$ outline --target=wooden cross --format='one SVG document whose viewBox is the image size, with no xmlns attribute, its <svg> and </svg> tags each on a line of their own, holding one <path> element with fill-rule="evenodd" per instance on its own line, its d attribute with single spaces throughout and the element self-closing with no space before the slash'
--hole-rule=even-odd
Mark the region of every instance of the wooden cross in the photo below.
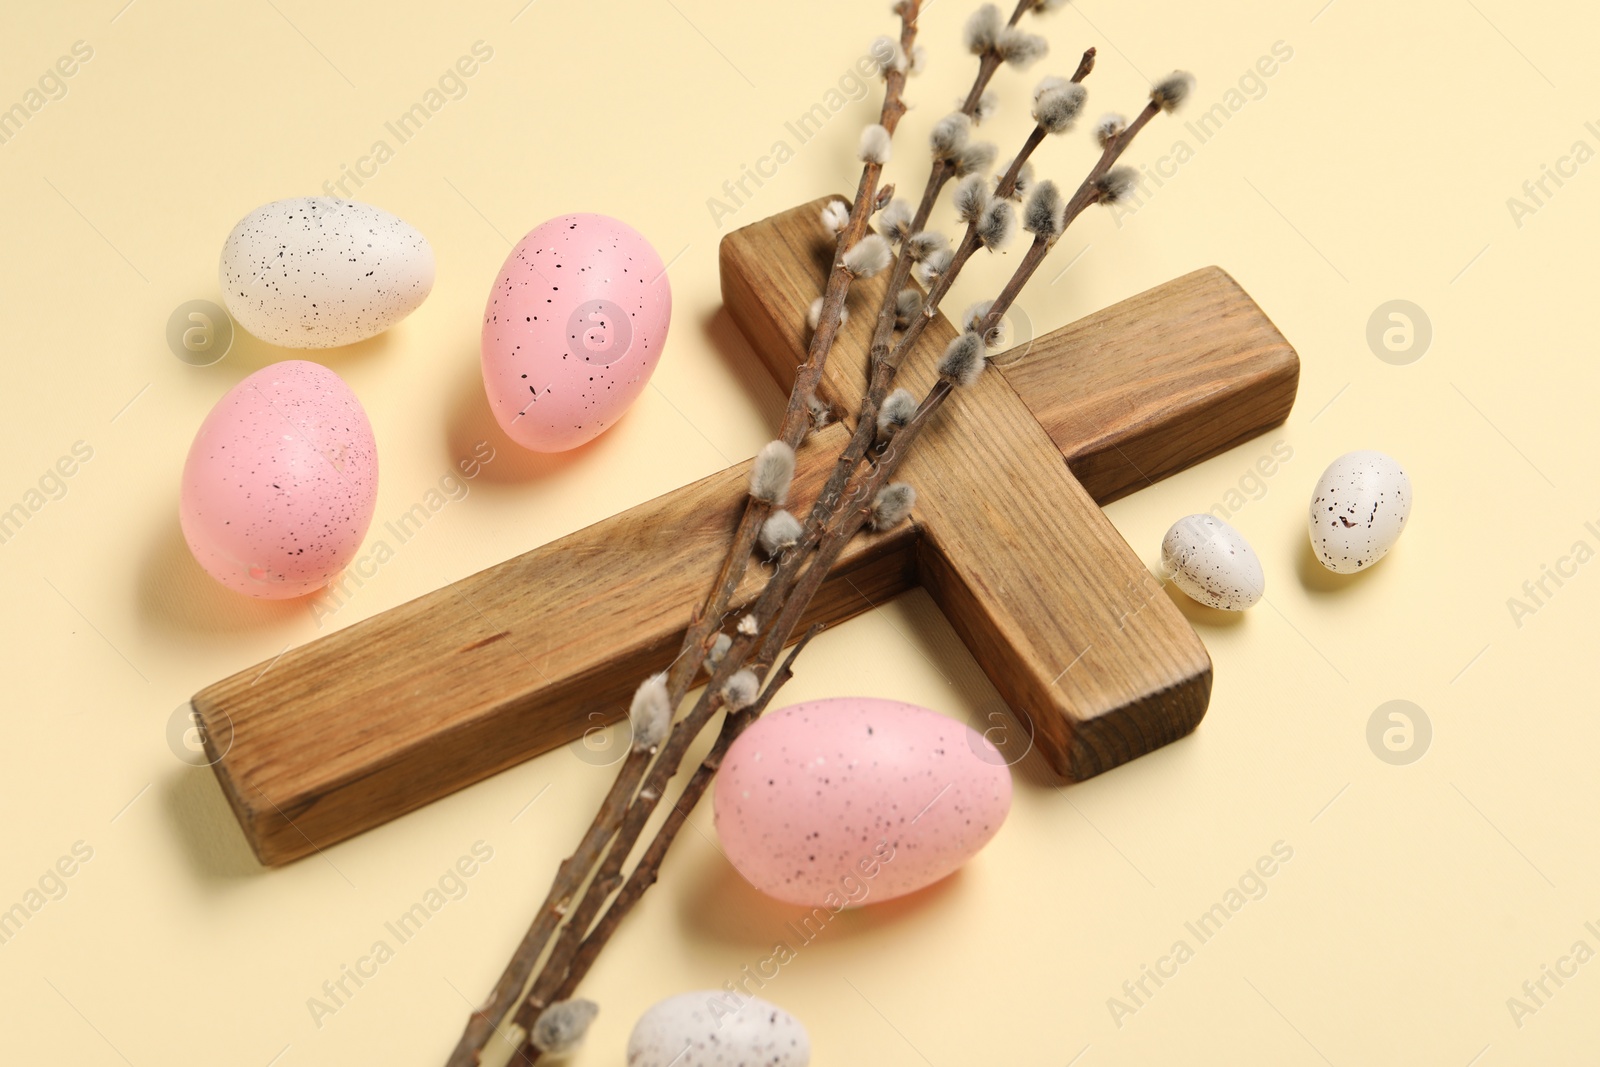
<svg viewBox="0 0 1600 1067">
<path fill-rule="evenodd" d="M 900 476 L 920 490 L 911 523 L 852 542 L 800 624 L 841 622 L 917 585 L 927 588 L 1054 770 L 1071 781 L 1087 778 L 1189 733 L 1207 710 L 1212 667 L 1199 638 L 1098 507 L 1283 422 L 1295 398 L 1299 360 L 1277 329 L 1226 272 L 1208 267 L 1159 286 L 1035 341 L 1025 358 L 956 393 L 913 451 Z M 633 687 L 676 656 L 691 608 L 709 588 L 744 500 L 749 464 L 740 464 L 284 654 L 261 684 L 262 664 L 212 685 L 192 698 L 215 771 L 256 855 L 269 866 L 290 861 L 403 814 L 623 716 Z M 819 222 L 821 200 L 729 234 L 720 246 L 724 301 L 759 357 L 787 389 L 807 348 L 806 311 L 825 281 L 834 243 Z M 859 310 L 842 332 L 819 392 L 847 419 L 863 394 L 871 310 Z M 848 434 L 836 423 L 801 448 L 791 499 L 808 507 Z M 931 357 L 910 360 L 899 380 L 920 396 L 931 380 Z M 856 286 L 852 306 L 876 309 L 883 276 Z M 927 330 L 926 352 L 939 352 L 955 331 L 942 317 Z M 754 600 L 764 576 L 754 565 L 734 604 Z"/>
</svg>

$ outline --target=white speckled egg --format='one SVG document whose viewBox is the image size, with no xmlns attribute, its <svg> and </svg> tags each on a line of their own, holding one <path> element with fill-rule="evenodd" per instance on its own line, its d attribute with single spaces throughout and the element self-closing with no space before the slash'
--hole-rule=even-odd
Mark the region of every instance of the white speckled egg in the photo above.
<svg viewBox="0 0 1600 1067">
<path fill-rule="evenodd" d="M 1244 610 L 1258 601 L 1264 593 L 1265 578 L 1260 560 L 1243 535 L 1230 525 L 1208 514 L 1193 514 L 1175 522 L 1164 537 L 1161 548 L 1162 564 L 1174 583 L 1190 598 L 1209 607 L 1224 610 Z"/>
<path fill-rule="evenodd" d="M 967 725 L 923 707 L 876 698 L 836 698 L 791 705 L 759 719 L 728 748 L 713 794 L 715 827 L 727 858 L 752 885 L 779 900 L 840 911 L 850 906 L 891 899 L 933 884 L 961 867 L 997 833 L 1009 812 L 1012 788 L 1010 770 L 994 745 Z"/>
<path fill-rule="evenodd" d="M 1344 454 L 1328 466 L 1316 485 L 1309 508 L 1309 535 L 1317 559 L 1327 568 L 1338 573 L 1353 573 L 1370 567 L 1390 551 L 1402 533 L 1412 506 L 1412 486 L 1406 473 L 1396 460 L 1381 452 L 1366 450 Z"/>
<path fill-rule="evenodd" d="M 670 323 L 671 291 L 664 264 L 648 241 L 625 223 L 604 215 L 581 213 L 552 218 L 529 232 L 510 253 L 497 276 L 485 310 L 481 339 L 481 364 L 487 397 L 495 417 L 508 436 L 531 451 L 560 452 L 588 443 L 615 424 L 644 390 L 660 358 Z"/>
<path fill-rule="evenodd" d="M 298 197 L 265 204 L 237 222 L 223 245 L 219 277 L 227 310 L 245 331 L 270 343 L 290 348 L 326 348 L 355 343 L 387 330 L 416 309 L 430 293 L 435 277 L 434 253 L 422 234 L 399 218 L 375 206 L 331 197 Z"/>
<path fill-rule="evenodd" d="M 718 989 L 680 994 L 657 1003 L 641 1017 L 633 1029 L 627 1048 L 627 1067 L 806 1067 L 810 1060 L 810 1043 L 805 1027 L 792 1015 L 761 999 Z"/>
<path fill-rule="evenodd" d="M 371 426 L 356 396 L 336 373 L 313 362 L 290 360 L 268 366 L 243 379 L 217 402 L 194 437 L 184 468 L 179 515 L 183 534 L 198 563 L 219 582 L 241 593 L 264 599 L 285 599 L 320 589 L 355 557 L 374 514 L 378 484 L 377 454 Z"/>
</svg>

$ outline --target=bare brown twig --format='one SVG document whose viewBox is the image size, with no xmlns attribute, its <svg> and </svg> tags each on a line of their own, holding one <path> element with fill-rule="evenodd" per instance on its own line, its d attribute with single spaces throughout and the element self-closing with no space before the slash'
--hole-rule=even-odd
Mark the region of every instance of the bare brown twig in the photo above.
<svg viewBox="0 0 1600 1067">
<path fill-rule="evenodd" d="M 488 998 L 472 1015 L 448 1063 L 449 1067 L 476 1067 L 486 1044 L 516 1004 L 580 889 L 611 844 L 611 851 L 624 859 L 630 845 L 613 839 L 628 826 L 624 818 L 649 762 L 648 754 L 630 753 L 578 848 L 562 864 L 529 929 Z M 865 162 L 848 224 L 839 235 L 820 321 L 789 398 L 778 437 L 792 448 L 800 443 L 811 424 L 810 404 L 836 338 L 852 277 L 843 262 L 844 253 L 862 237 L 873 207 L 882 164 Z M 693 613 L 679 656 L 669 672 L 668 695 L 673 706 L 680 704 L 704 662 L 711 636 L 719 629 L 733 595 L 741 583 L 764 521 L 771 514 L 772 504 L 750 497 L 707 602 Z M 879 122 L 892 135 L 906 109 L 903 94 L 907 72 L 892 66 L 885 73 L 885 94 Z M 914 44 L 922 0 L 902 0 L 897 7 L 902 19 L 900 47 L 908 56 Z M 596 876 L 583 898 L 606 885 Z M 550 957 L 564 950 L 559 938 Z M 567 938 L 567 952 L 576 939 Z"/>
<path fill-rule="evenodd" d="M 896 315 L 896 298 L 909 279 L 912 264 L 903 247 L 896 260 L 881 304 L 869 350 L 869 384 L 859 412 L 856 428 L 817 500 L 814 510 L 821 518 L 835 506 L 850 477 L 876 439 L 876 418 L 901 362 L 916 343 L 924 325 L 911 324 L 915 332 L 903 339 L 891 358 L 890 342 Z M 1010 196 L 1024 164 L 1046 134 L 1036 125 L 998 183 L 995 196 Z M 933 203 L 946 178 L 945 160 L 935 159 L 921 205 L 908 228 L 913 234 L 924 228 Z M 980 63 L 980 71 L 962 112 L 970 115 L 998 62 L 998 56 L 986 55 Z M 968 228 L 971 247 L 951 261 L 949 282 L 926 298 L 933 310 L 976 247 L 975 225 Z M 1071 81 L 1081 83 L 1093 69 L 1096 49 L 1086 49 Z M 1012 18 L 1012 26 L 1031 5 L 1031 0 L 1022 0 Z M 925 307 L 923 319 L 931 319 L 931 312 Z"/>
<path fill-rule="evenodd" d="M 634 871 L 599 921 L 581 943 L 554 998 L 563 999 L 571 995 L 619 924 L 646 890 L 657 880 L 660 865 L 678 832 L 708 787 L 732 744 L 743 731 L 761 715 L 777 692 L 791 678 L 794 660 L 822 627 L 813 625 L 794 646 L 778 670 L 770 679 L 757 703 L 727 716 L 712 748 L 702 760 L 674 804 L 672 810 L 641 858 Z"/>
<path fill-rule="evenodd" d="M 814 534 L 815 552 L 807 556 L 797 553 L 782 563 L 752 610 L 758 619 L 768 619 L 766 611 L 775 610 L 755 660 L 758 666 L 771 662 L 784 645 L 848 541 L 860 532 L 870 513 L 872 501 L 897 471 L 914 442 L 953 391 L 953 383 L 942 378 L 933 385 L 906 426 L 898 430 L 878 458 L 831 513 L 827 525 L 808 524 L 808 534 Z M 656 838 L 614 900 L 577 949 L 567 969 L 567 978 L 552 990 L 551 1002 L 569 995 L 634 903 L 656 879 L 661 858 L 672 840 Z M 1033 243 L 995 302 L 1008 304 L 1032 276 L 1056 241 L 1040 238 Z M 710 768 L 704 762 L 695 774 L 705 778 L 697 788 L 702 792 L 721 760 L 721 752 L 755 717 L 738 711 L 725 719 L 723 732 L 713 750 L 717 758 Z M 1092 189 L 1148 119 L 1143 116 L 1109 147 L 1079 188 Z M 518 1021 L 529 1027 L 538 1016 L 532 997 Z M 709 686 L 692 716 L 715 703 Z M 681 795 L 673 814 L 688 812 Z M 618 872 L 603 869 L 601 877 L 619 878 Z M 573 925 L 586 927 L 589 916 L 582 916 Z M 728 658 L 743 651 L 737 641 Z M 681 827 L 681 816 L 671 833 Z"/>
<path fill-rule="evenodd" d="M 753 722 L 792 674 L 793 662 L 816 630 L 803 636 L 754 702 L 726 714 L 717 739 L 678 795 L 662 825 L 626 877 L 625 863 L 695 740 L 724 705 L 728 680 L 745 669 L 764 678 L 842 550 L 867 521 L 876 497 L 955 386 L 941 377 L 871 465 L 858 471 L 874 440 L 876 413 L 897 370 L 937 312 L 938 304 L 979 242 L 972 222 L 948 268 L 930 291 L 924 308 L 892 348 L 894 300 L 911 269 L 904 252 L 896 259 L 869 353 L 872 374 L 856 429 L 807 517 L 800 543 L 783 555 L 749 612 L 758 623 L 754 632 L 741 630 L 711 669 L 704 691 L 656 750 L 631 751 L 577 850 L 563 862 L 528 931 L 484 1006 L 474 1013 L 448 1065 L 474 1067 L 486 1044 L 520 1001 L 514 1022 L 527 1033 L 549 1005 L 570 995 L 627 913 L 658 876 L 660 863 L 696 802 L 702 797 L 732 742 Z M 778 439 L 793 448 L 802 442 L 811 424 L 811 406 L 838 333 L 852 277 L 844 256 L 864 236 L 870 214 L 885 204 L 893 188 L 877 189 L 883 164 L 868 161 L 864 167 L 848 220 L 838 237 L 816 330 L 789 397 Z M 672 707 L 681 704 L 703 664 L 745 573 L 761 529 L 776 505 L 751 495 L 707 600 L 692 615 L 679 658 L 670 669 L 666 687 Z M 1103 179 L 1122 152 L 1158 109 L 1153 102 L 1124 133 L 1112 139 L 1065 209 L 1065 226 L 1101 195 Z M 1037 237 L 981 324 L 984 332 L 996 325 L 1057 240 L 1059 235 Z M 905 71 L 890 63 L 880 121 L 891 135 L 904 111 Z M 996 195 L 1009 196 L 1028 157 L 1044 138 L 1037 126 L 997 183 Z M 946 161 L 935 161 L 912 230 L 920 230 L 949 175 Z M 1001 60 L 995 50 L 985 53 L 962 111 L 971 115 Z M 921 0 L 899 0 L 901 51 L 912 53 Z M 1093 67 L 1094 49 L 1087 50 L 1073 80 L 1081 81 Z M 1020 0 L 1009 24 L 1034 7 L 1034 0 Z M 520 1051 L 526 1062 L 538 1060 L 540 1051 L 526 1043 Z"/>
</svg>

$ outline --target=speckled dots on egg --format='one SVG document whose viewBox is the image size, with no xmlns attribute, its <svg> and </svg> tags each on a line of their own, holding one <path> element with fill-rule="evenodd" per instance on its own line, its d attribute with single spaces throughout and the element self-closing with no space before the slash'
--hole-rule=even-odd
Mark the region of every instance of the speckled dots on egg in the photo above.
<svg viewBox="0 0 1600 1067">
<path fill-rule="evenodd" d="M 431 292 L 435 269 L 433 251 L 421 233 L 397 217 L 374 206 L 329 197 L 301 197 L 265 204 L 239 220 L 224 243 L 219 269 L 222 291 L 230 314 L 248 332 L 274 344 L 298 348 L 326 348 L 358 342 L 390 328 L 419 306 Z"/>
<path fill-rule="evenodd" d="M 184 467 L 180 500 L 180 525 L 196 560 L 218 581 L 249 596 L 276 599 L 301 595 L 323 586 L 354 557 L 370 524 L 376 506 L 378 467 L 373 432 L 357 398 L 334 372 L 309 361 L 285 361 L 256 371 L 223 396 L 205 419 L 192 444 Z"/>
<path fill-rule="evenodd" d="M 1378 451 L 1360 451 L 1343 455 L 1331 463 L 1317 483 L 1309 506 L 1309 533 L 1315 555 L 1325 567 L 1339 573 L 1353 573 L 1369 568 L 1392 550 L 1408 520 L 1412 504 L 1411 480 L 1396 460 Z"/>
<path fill-rule="evenodd" d="M 498 422 L 515 441 L 535 451 L 562 451 L 584 444 L 612 426 L 642 392 L 657 363 L 670 320 L 670 289 L 661 260 L 643 237 L 616 219 L 583 213 L 555 218 L 534 229 L 513 249 L 495 282 L 484 314 L 482 360 L 486 392 Z"/>
<path fill-rule="evenodd" d="M 790 706 L 762 717 L 731 746 L 714 789 L 715 822 L 726 854 L 743 875 L 760 890 L 788 902 L 811 904 L 891 899 L 938 881 L 962 865 L 998 831 L 1010 807 L 1010 771 L 991 744 L 966 725 L 930 710 L 892 701 L 863 698 L 838 698 Z"/>
</svg>

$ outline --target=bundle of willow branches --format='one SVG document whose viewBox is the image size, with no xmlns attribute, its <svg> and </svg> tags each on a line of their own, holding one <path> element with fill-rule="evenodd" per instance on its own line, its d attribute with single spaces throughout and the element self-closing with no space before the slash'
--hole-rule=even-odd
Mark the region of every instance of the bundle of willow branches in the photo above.
<svg viewBox="0 0 1600 1067">
<path fill-rule="evenodd" d="M 472 1014 L 449 1067 L 472 1067 L 509 1016 L 520 1033 L 520 1057 L 529 1063 L 573 1048 L 598 1009 L 572 995 L 622 920 L 654 881 L 669 846 L 711 781 L 730 745 L 762 712 L 786 680 L 811 631 L 773 668 L 811 600 L 847 542 L 866 526 L 881 530 L 906 520 L 916 498 L 912 487 L 893 479 L 908 451 L 953 391 L 974 384 L 1002 339 L 1002 321 L 1018 294 L 1070 224 L 1093 203 L 1113 204 L 1136 188 L 1137 171 L 1115 165 L 1135 136 L 1159 111 L 1175 109 L 1190 91 L 1191 78 L 1180 71 L 1160 81 L 1133 121 L 1109 113 L 1092 127 L 1101 154 L 1070 197 L 1049 180 L 1035 182 L 1028 158 L 1046 138 L 1072 129 L 1081 114 L 1096 51 L 1088 49 L 1071 77 L 1045 77 L 1032 93 L 1034 126 L 1002 174 L 990 178 L 996 147 L 973 139 L 973 129 L 996 110 L 989 82 L 1002 65 L 1026 66 L 1046 55 L 1046 41 L 1018 26 L 1024 16 L 1056 10 L 1065 0 L 1020 0 L 1008 20 L 990 3 L 968 18 L 964 38 L 979 67 L 961 108 L 938 121 L 931 134 L 932 165 L 916 208 L 878 185 L 900 119 L 907 77 L 922 67 L 923 50 L 916 42 L 922 0 L 898 0 L 899 38 L 880 37 L 871 48 L 886 86 L 879 120 L 863 129 L 859 154 L 863 167 L 853 203 L 833 201 L 820 221 L 838 236 L 824 292 L 809 312 L 814 330 L 806 360 L 798 369 L 777 438 L 762 448 L 753 465 L 748 499 L 715 584 L 691 616 L 680 654 L 668 671 L 644 680 L 632 701 L 632 742 L 610 790 L 575 851 L 561 865 L 533 922 L 485 1004 Z M 832 416 L 815 392 L 839 331 L 851 284 L 887 270 L 890 275 L 866 355 L 871 373 L 853 433 L 803 521 L 785 508 L 798 445 Z M 1019 223 L 1033 238 L 1010 279 L 993 299 L 970 306 L 958 322 L 963 331 L 937 358 L 938 379 L 920 400 L 893 382 L 964 266 L 979 248 L 995 252 L 1012 238 Z M 714 743 L 683 785 L 654 835 L 629 868 L 628 861 L 693 743 L 720 710 L 726 711 Z M 758 550 L 773 560 L 773 571 L 754 603 L 730 618 L 730 602 Z M 953 204 L 966 229 L 956 245 L 926 226 L 943 189 L 954 180 Z M 681 716 L 677 712 L 703 671 L 708 676 L 698 699 Z M 875 213 L 879 232 L 866 232 Z"/>
</svg>

